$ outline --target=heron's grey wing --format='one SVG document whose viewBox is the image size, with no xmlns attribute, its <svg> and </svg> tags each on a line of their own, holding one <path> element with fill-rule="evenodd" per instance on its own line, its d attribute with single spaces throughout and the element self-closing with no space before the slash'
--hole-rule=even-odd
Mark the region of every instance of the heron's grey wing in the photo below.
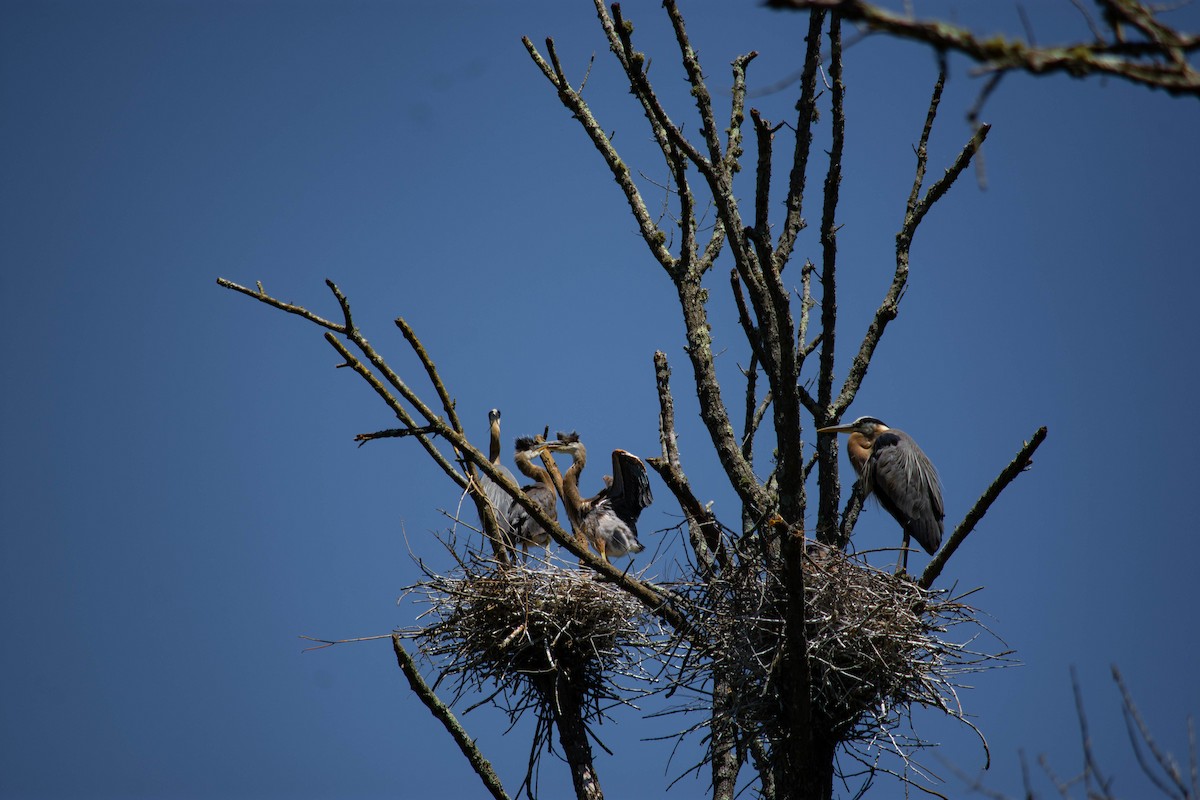
<svg viewBox="0 0 1200 800">
<path fill-rule="evenodd" d="M 624 519 L 636 521 L 642 510 L 653 502 L 652 495 L 645 465 L 639 458 L 625 450 L 613 450 L 613 481 L 608 493 L 614 511 Z"/>
<path fill-rule="evenodd" d="M 517 542 L 532 542 L 538 544 L 546 544 L 549 540 L 549 535 L 541 524 L 534 520 L 526 509 L 514 502 L 509 517 Z M 556 516 L 556 493 L 541 482 L 521 488 L 527 495 L 551 517 Z"/>
<path fill-rule="evenodd" d="M 944 513 L 940 482 L 934 467 L 912 438 L 900 431 L 890 430 L 879 435 L 874 442 L 871 455 L 864 470 L 864 482 L 876 496 L 880 503 L 930 555 L 936 551 L 942 538 Z"/>
<path fill-rule="evenodd" d="M 503 531 L 510 532 L 512 528 L 511 519 L 511 513 L 515 503 L 512 497 L 488 476 L 480 471 L 480 479 L 484 492 Z M 513 473 L 507 468 L 502 465 L 496 465 L 499 472 L 515 484 L 519 484 Z"/>
<path fill-rule="evenodd" d="M 525 487 L 524 491 L 551 517 L 555 516 L 557 503 L 557 495 L 555 491 L 545 484 L 540 482 L 529 487 Z"/>
</svg>

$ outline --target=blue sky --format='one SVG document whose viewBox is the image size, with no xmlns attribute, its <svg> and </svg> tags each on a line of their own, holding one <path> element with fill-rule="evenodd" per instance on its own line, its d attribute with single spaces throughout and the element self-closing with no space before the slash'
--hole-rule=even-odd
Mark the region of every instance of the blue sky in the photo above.
<svg viewBox="0 0 1200 800">
<path fill-rule="evenodd" d="M 352 435 L 393 425 L 384 406 L 345 370 L 315 328 L 216 287 L 220 275 L 333 315 L 325 277 L 346 291 L 369 338 L 417 385 L 418 368 L 390 320 L 403 315 L 421 335 L 481 443 L 489 407 L 503 408 L 506 435 L 575 427 L 596 454 L 621 446 L 647 457 L 658 452 L 652 352 L 672 358 L 683 460 L 700 495 L 731 520 L 737 511 L 697 421 L 673 290 L 648 254 L 603 164 L 526 55 L 519 38 L 552 36 L 576 81 L 596 54 L 586 96 L 630 163 L 661 180 L 643 118 L 610 62 L 589 2 L 409 4 L 376 2 L 45 2 L 0 6 L 0 304 L 4 316 L 0 584 L 6 641 L 0 660 L 0 795 L 7 797 L 476 797 L 481 790 L 445 735 L 408 691 L 385 640 L 302 654 L 299 636 L 362 637 L 413 624 L 417 610 L 394 600 L 417 576 L 408 550 L 435 560 L 458 493 L 409 441 L 354 447 Z M 1078 667 L 1098 749 L 1127 796 L 1140 794 L 1107 668 L 1117 662 L 1165 746 L 1183 755 L 1185 717 L 1199 711 L 1194 432 L 1200 106 L 1115 82 L 1009 77 L 988 103 L 987 191 L 964 178 L 926 220 L 914 243 L 911 286 L 854 407 L 912 432 L 943 473 L 948 522 L 957 521 L 1038 425 L 1051 429 L 1034 465 L 1004 496 L 946 570 L 981 608 L 1024 665 L 979 676 L 962 700 L 992 746 L 991 786 L 1018 791 L 1017 750 L 1047 754 L 1061 774 L 1079 766 L 1068 666 Z M 924 48 L 871 37 L 847 51 L 848 127 L 841 212 L 841 370 L 885 288 L 935 65 Z M 744 4 L 687 3 L 683 9 L 718 98 L 734 55 L 757 48 L 750 86 L 769 87 L 797 69 L 805 19 Z M 658 796 L 686 761 L 665 766 L 671 746 L 639 739 L 664 730 L 625 711 L 599 732 L 614 754 L 600 762 L 610 797 Z M 675 117 L 696 126 L 658 3 L 624 4 Z M 963 118 L 980 85 L 956 59 L 931 147 L 931 174 L 938 175 L 970 133 Z M 514 791 L 521 777 L 528 731 L 481 709 L 465 719 Z M 652 574 L 670 576 L 676 513 L 656 477 L 657 502 L 642 519 Z M 919 728 L 944 746 L 926 762 L 946 776 L 940 757 L 972 773 L 982 761 L 973 733 L 918 714 Z M 927 2 L 919 12 L 951 15 L 982 30 L 1020 30 L 1015 6 Z M 1040 42 L 1088 35 L 1067 0 L 1027 7 Z M 723 376 L 746 362 L 718 270 L 713 316 Z M 895 523 L 871 507 L 858 525 L 859 548 L 893 545 Z M 787 119 L 794 95 L 789 90 L 753 98 L 768 119 Z M 570 784 L 560 764 L 547 759 L 542 789 L 558 795 Z M 1182 29 L 1200 29 L 1195 7 L 1171 16 Z M 811 234 L 797 248 L 816 259 L 820 245 Z"/>
</svg>

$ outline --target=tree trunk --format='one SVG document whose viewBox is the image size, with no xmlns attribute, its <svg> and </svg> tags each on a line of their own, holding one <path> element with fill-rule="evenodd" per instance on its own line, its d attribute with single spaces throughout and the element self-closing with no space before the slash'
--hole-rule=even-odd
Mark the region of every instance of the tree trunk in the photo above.
<svg viewBox="0 0 1200 800">
<path fill-rule="evenodd" d="M 543 677 L 537 684 L 553 716 L 554 723 L 558 730 L 561 747 L 570 770 L 577 800 L 603 800 L 603 794 L 595 768 L 583 713 L 583 695 L 568 673 L 561 670 Z"/>
<path fill-rule="evenodd" d="M 740 757 L 737 749 L 735 724 L 731 718 L 732 706 L 736 700 L 727 678 L 720 670 L 714 670 L 711 734 L 713 800 L 733 800 L 740 766 Z"/>
</svg>

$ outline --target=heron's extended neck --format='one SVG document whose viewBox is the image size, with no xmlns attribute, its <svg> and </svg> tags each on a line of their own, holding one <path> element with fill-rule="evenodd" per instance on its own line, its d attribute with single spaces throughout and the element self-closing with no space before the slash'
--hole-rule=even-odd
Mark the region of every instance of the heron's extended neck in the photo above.
<svg viewBox="0 0 1200 800">
<path fill-rule="evenodd" d="M 498 418 L 490 422 L 489 460 L 494 464 L 499 465 L 501 454 L 500 429 L 500 423 Z"/>
<path fill-rule="evenodd" d="M 520 472 L 548 489 L 552 494 L 556 494 L 553 483 L 547 471 L 542 467 L 534 463 L 528 451 L 521 450 L 514 453 L 514 460 Z"/>
<path fill-rule="evenodd" d="M 574 517 L 577 524 L 582 520 L 584 513 L 584 501 L 580 492 L 578 484 L 579 477 L 586 464 L 586 449 L 580 445 L 572 451 L 573 461 L 563 477 L 563 498 L 570 514 Z"/>
</svg>

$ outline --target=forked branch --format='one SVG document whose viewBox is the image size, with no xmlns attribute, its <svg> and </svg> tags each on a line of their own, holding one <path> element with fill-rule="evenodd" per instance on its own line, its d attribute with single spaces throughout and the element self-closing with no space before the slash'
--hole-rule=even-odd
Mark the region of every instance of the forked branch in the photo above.
<svg viewBox="0 0 1200 800">
<path fill-rule="evenodd" d="M 950 187 L 967 167 L 986 139 L 991 126 L 981 125 L 960 152 L 953 163 L 923 196 L 919 195 L 925 173 L 925 151 L 923 146 L 927 139 L 940 98 L 944 77 L 940 75 L 930 105 L 929 113 L 919 146 L 916 174 L 905 217 L 900 230 L 896 235 L 896 266 L 891 284 L 873 318 L 853 360 L 842 388 L 833 404 L 830 420 L 840 418 L 853 401 L 865 377 L 875 350 L 889 322 L 897 317 L 901 299 L 907 286 L 911 245 L 918 226 L 932 206 L 947 193 Z"/>
</svg>

